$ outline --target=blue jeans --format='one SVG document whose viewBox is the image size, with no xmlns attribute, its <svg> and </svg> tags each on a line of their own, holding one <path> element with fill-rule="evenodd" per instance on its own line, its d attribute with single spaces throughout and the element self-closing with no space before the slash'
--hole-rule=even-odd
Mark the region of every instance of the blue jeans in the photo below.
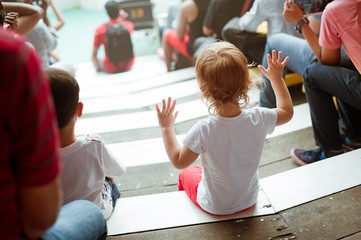
<svg viewBox="0 0 361 240">
<path fill-rule="evenodd" d="M 54 225 L 45 233 L 42 239 L 47 240 L 67 240 L 71 239 L 82 240 L 102 240 L 106 239 L 107 235 L 107 228 L 105 220 L 101 211 L 96 205 L 88 201 L 84 200 L 78 200 L 67 204 L 62 207 L 61 208 L 58 218 Z"/>
<path fill-rule="evenodd" d="M 342 150 L 342 140 L 341 140 L 338 120 L 339 116 L 341 120 L 341 128 L 349 139 L 361 139 L 361 76 L 352 63 L 345 55 L 342 55 L 339 66 L 331 66 L 323 65 L 319 63 L 315 63 L 306 68 L 303 76 L 306 95 L 310 108 L 311 118 L 316 144 L 325 151 L 334 150 Z M 337 99 L 339 111 L 336 110 L 332 97 L 335 96 Z"/>
<path fill-rule="evenodd" d="M 302 75 L 306 67 L 316 60 L 316 58 L 311 49 L 307 41 L 303 39 L 287 34 L 283 33 L 279 33 L 272 36 L 268 39 L 266 44 L 265 49 L 264 55 L 262 60 L 262 64 L 266 69 L 268 68 L 267 59 L 267 54 L 271 54 L 272 50 L 281 51 L 284 59 L 286 56 L 290 57 L 283 75 L 285 75 L 288 70 L 297 74 Z M 263 81 L 260 88 L 260 106 L 271 108 L 276 107 L 276 102 L 275 95 L 270 82 L 263 74 Z"/>
</svg>

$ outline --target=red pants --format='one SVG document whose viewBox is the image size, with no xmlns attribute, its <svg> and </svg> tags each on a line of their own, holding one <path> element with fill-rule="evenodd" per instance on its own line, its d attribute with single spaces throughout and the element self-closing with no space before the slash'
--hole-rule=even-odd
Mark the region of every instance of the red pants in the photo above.
<svg viewBox="0 0 361 240">
<path fill-rule="evenodd" d="M 166 33 L 165 38 L 166 43 L 183 55 L 189 59 L 191 62 L 192 60 L 192 58 L 187 51 L 187 47 L 189 40 L 189 35 L 187 34 L 181 39 L 178 38 L 176 30 L 172 29 L 168 29 Z"/>
<path fill-rule="evenodd" d="M 191 166 L 187 168 L 183 170 L 182 170 L 179 176 L 178 190 L 181 191 L 185 191 L 188 196 L 191 200 L 194 203 L 200 208 L 203 210 L 199 205 L 197 201 L 197 194 L 198 186 L 200 182 L 202 179 L 202 168 L 200 167 L 195 166 Z"/>
</svg>

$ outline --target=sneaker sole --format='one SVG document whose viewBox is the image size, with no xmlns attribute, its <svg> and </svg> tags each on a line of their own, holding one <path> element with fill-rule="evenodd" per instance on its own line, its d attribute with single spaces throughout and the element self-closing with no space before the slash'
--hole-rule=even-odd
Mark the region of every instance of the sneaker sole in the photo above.
<svg viewBox="0 0 361 240">
<path fill-rule="evenodd" d="M 342 146 L 344 149 L 344 150 L 348 151 L 352 151 L 357 149 L 359 148 L 355 148 L 345 144 L 342 144 Z"/>
<path fill-rule="evenodd" d="M 290 153 L 291 157 L 294 161 L 295 163 L 301 166 L 307 165 L 307 163 L 306 163 L 299 158 L 297 156 L 294 152 L 294 149 L 291 149 Z"/>
</svg>

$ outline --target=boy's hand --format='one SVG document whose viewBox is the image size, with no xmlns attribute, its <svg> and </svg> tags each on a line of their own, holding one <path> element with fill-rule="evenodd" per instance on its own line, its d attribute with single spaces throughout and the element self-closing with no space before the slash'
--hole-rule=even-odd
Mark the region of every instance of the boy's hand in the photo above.
<svg viewBox="0 0 361 240">
<path fill-rule="evenodd" d="M 159 126 L 162 128 L 172 127 L 175 122 L 176 118 L 178 114 L 178 111 L 177 111 L 173 114 L 175 108 L 176 102 L 176 100 L 172 101 L 171 97 L 169 97 L 168 100 L 167 104 L 164 98 L 162 101 L 162 110 L 160 110 L 158 104 L 156 104 L 156 109 L 158 118 Z"/>
<path fill-rule="evenodd" d="M 269 53 L 267 56 L 268 68 L 267 70 L 261 65 L 258 66 L 262 73 L 271 81 L 276 81 L 280 79 L 283 79 L 283 70 L 287 63 L 289 59 L 289 57 L 286 57 L 284 61 L 282 63 L 282 53 L 280 50 L 278 53 L 278 58 L 277 60 L 277 55 L 275 50 L 273 50 L 272 53 L 272 59 Z"/>
</svg>

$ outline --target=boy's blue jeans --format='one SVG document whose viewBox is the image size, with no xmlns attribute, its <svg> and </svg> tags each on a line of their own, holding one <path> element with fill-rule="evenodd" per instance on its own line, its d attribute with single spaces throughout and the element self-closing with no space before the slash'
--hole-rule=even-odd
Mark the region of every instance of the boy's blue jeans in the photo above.
<svg viewBox="0 0 361 240">
<path fill-rule="evenodd" d="M 324 151 L 332 150 L 342 150 L 342 141 L 340 136 L 340 127 L 346 135 L 348 138 L 360 140 L 361 136 L 361 76 L 352 63 L 347 57 L 343 55 L 339 66 L 331 66 L 323 65 L 319 63 L 315 63 L 306 68 L 303 76 L 307 99 L 310 106 L 310 110 L 313 129 L 316 142 Z M 337 111 L 333 101 L 333 95 L 337 98 L 339 111 Z M 342 120 L 339 128 L 338 117 Z"/>
<path fill-rule="evenodd" d="M 94 204 L 88 201 L 84 200 L 78 200 L 69 203 L 63 206 L 60 211 L 58 218 L 54 225 L 45 233 L 42 239 L 47 240 L 70 240 L 68 239 L 85 240 L 91 239 L 98 240 L 102 240 L 106 239 L 107 235 L 107 229 L 106 222 L 100 209 Z"/>
</svg>

